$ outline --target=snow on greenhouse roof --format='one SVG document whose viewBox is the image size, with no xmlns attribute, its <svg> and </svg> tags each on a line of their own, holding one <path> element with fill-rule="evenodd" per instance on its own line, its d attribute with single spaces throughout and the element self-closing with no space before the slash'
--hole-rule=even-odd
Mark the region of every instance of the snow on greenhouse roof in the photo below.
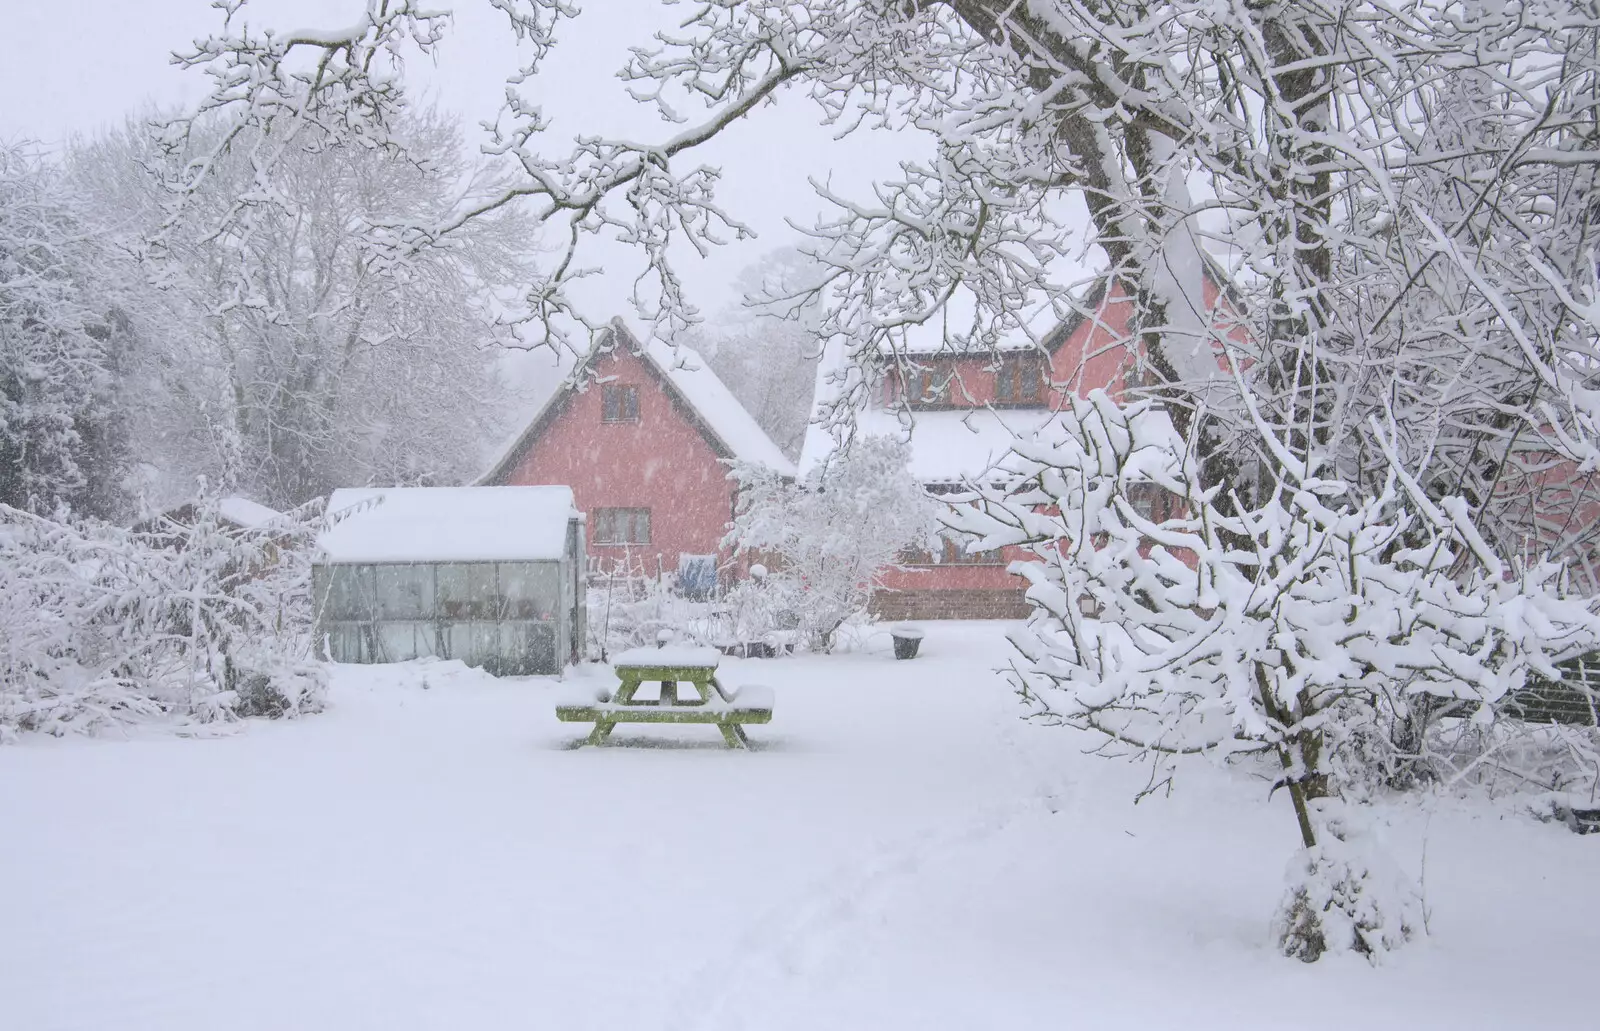
<svg viewBox="0 0 1600 1031">
<path fill-rule="evenodd" d="M 326 561 L 337 564 L 407 562 L 536 561 L 560 560 L 565 549 L 569 521 L 579 517 L 570 488 L 563 486 L 497 486 L 430 488 L 356 488 L 335 490 L 327 507 L 330 526 L 319 535 L 318 545 Z"/>
</svg>

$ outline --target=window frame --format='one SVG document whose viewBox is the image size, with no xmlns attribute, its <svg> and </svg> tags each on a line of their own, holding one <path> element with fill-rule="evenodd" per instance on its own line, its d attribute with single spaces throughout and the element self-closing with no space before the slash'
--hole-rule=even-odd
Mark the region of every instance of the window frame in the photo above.
<svg viewBox="0 0 1600 1031">
<path fill-rule="evenodd" d="M 939 362 L 932 362 L 910 370 L 901 375 L 901 398 L 908 407 L 915 409 L 935 409 L 952 407 L 952 388 L 956 373 L 954 367 Z M 940 388 L 934 391 L 936 385 Z"/>
<path fill-rule="evenodd" d="M 635 423 L 640 422 L 639 390 L 636 384 L 605 383 L 601 385 L 602 395 L 602 422 L 610 424 Z"/>
<path fill-rule="evenodd" d="M 995 375 L 995 400 L 996 404 L 1027 406 L 1041 403 L 1044 396 L 1044 363 L 1036 354 L 1004 357 Z"/>
<path fill-rule="evenodd" d="M 594 545 L 612 547 L 647 546 L 653 542 L 653 525 L 652 510 L 648 507 L 609 506 L 595 508 Z M 617 535 L 619 517 L 625 521 L 619 540 Z M 643 540 L 635 539 L 642 518 Z"/>
</svg>

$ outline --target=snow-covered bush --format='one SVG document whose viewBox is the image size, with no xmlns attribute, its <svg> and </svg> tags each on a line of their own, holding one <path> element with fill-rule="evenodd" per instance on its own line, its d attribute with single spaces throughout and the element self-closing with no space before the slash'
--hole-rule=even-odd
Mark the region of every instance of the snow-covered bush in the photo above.
<svg viewBox="0 0 1600 1031">
<path fill-rule="evenodd" d="M 311 529 L 310 515 L 254 530 L 227 525 L 213 503 L 202 503 L 191 525 L 168 524 L 149 532 L 135 532 L 91 521 L 49 520 L 0 505 L 0 623 L 8 631 L 0 637 L 0 731 L 93 732 L 115 724 L 164 717 L 206 722 L 248 716 L 292 716 L 319 709 L 323 700 L 324 672 L 310 657 L 308 542 Z"/>
<path fill-rule="evenodd" d="M 1337 908 L 1363 929 L 1362 948 L 1390 947 L 1405 938 L 1405 896 L 1353 898 L 1388 885 L 1344 846 L 1352 822 L 1344 816 L 1319 828 L 1319 805 L 1365 775 L 1356 762 L 1361 738 L 1393 721 L 1406 704 L 1425 698 L 1469 700 L 1484 714 L 1533 675 L 1556 679 L 1556 662 L 1594 650 L 1600 629 L 1592 602 L 1563 595 L 1560 567 L 1546 563 L 1515 569 L 1503 563 L 1473 527 L 1464 504 L 1448 497 L 1435 505 L 1396 469 L 1382 494 L 1365 498 L 1280 449 L 1281 478 L 1249 508 L 1202 483 L 1193 450 L 1175 431 L 1166 413 L 1146 402 L 1122 407 L 1098 390 L 1060 414 L 1050 435 L 1015 447 L 1028 475 L 1008 490 L 976 491 L 977 508 L 953 510 L 952 519 L 983 538 L 978 547 L 1027 546 L 1036 560 L 1012 566 L 1028 580 L 1033 615 L 1015 636 L 1015 685 L 1037 719 L 1089 729 L 1135 755 L 1260 754 L 1277 759 L 1307 852 L 1302 902 L 1292 903 L 1293 953 L 1305 959 L 1349 936 L 1342 923 L 1317 938 L 1311 925 Z"/>
<path fill-rule="evenodd" d="M 1375 961 L 1405 943 L 1423 928 L 1425 916 L 1420 892 L 1383 845 L 1367 811 L 1336 798 L 1318 798 L 1308 803 L 1318 844 L 1298 851 L 1289 863 L 1287 891 L 1274 922 L 1274 937 L 1283 954 L 1311 963 L 1325 954 L 1353 951 Z"/>
<path fill-rule="evenodd" d="M 716 645 L 725 637 L 725 607 L 714 591 L 711 598 L 687 597 L 680 591 L 675 578 L 659 570 L 638 555 L 617 560 L 610 573 L 590 578 L 586 594 L 587 654 L 594 661 L 631 648 L 656 645 L 665 638 L 682 643 Z"/>
<path fill-rule="evenodd" d="M 756 618 L 763 612 L 782 618 L 825 651 L 831 647 L 834 634 L 845 621 L 865 611 L 872 591 L 903 549 L 926 541 L 936 528 L 936 506 L 909 471 L 909 445 L 888 437 L 860 438 L 795 483 L 760 465 L 737 464 L 730 475 L 739 482 L 737 513 L 726 542 L 737 550 L 778 555 L 781 561 L 766 577 L 741 587 L 737 600 Z"/>
</svg>

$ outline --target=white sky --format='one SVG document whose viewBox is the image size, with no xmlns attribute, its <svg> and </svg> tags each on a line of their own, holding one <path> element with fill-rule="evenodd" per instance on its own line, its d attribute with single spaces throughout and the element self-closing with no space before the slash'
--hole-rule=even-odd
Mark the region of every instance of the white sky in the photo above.
<svg viewBox="0 0 1600 1031">
<path fill-rule="evenodd" d="M 173 68 L 169 53 L 222 23 L 207 0 L 11 0 L 0 43 L 0 138 L 35 140 L 48 145 L 115 124 L 150 104 L 171 105 L 195 102 L 206 88 L 202 73 Z M 836 142 L 805 99 L 793 96 L 748 118 L 725 138 L 707 146 L 699 160 L 723 169 L 719 193 L 724 208 L 757 230 L 758 239 L 721 249 L 705 261 L 687 252 L 679 260 L 692 300 L 710 317 L 739 297 L 732 284 L 741 270 L 767 252 L 797 239 L 784 216 L 808 224 L 823 210 L 806 177 L 828 178 L 850 195 L 864 196 L 871 180 L 892 176 L 898 161 L 921 152 L 917 135 L 863 132 Z M 628 45 L 648 43 L 652 29 L 689 12 L 689 5 L 663 6 L 659 0 L 584 0 L 585 14 L 568 25 L 537 84 L 546 113 L 555 121 L 546 143 L 555 152 L 580 132 L 657 140 L 673 132 L 648 108 L 629 99 L 615 71 L 626 61 Z M 483 138 L 477 122 L 495 117 L 506 77 L 518 64 L 518 51 L 501 15 L 484 0 L 439 0 L 456 11 L 456 23 L 433 63 L 414 58 L 407 69 L 407 83 L 463 117 L 471 145 Z M 364 0 L 254 0 L 246 7 L 253 25 L 282 29 L 347 26 L 364 10 Z M 627 302 L 635 265 L 631 251 L 595 249 L 587 256 L 605 265 L 609 274 L 589 279 L 577 295 L 591 316 L 634 315 Z"/>
</svg>

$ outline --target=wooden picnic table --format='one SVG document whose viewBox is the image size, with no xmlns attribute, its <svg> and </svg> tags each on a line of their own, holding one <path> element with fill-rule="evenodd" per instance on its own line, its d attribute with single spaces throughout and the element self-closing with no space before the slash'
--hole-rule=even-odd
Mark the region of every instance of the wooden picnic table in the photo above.
<svg viewBox="0 0 1600 1031">
<path fill-rule="evenodd" d="M 713 648 L 670 647 L 633 649 L 617 656 L 612 662 L 620 683 L 614 695 L 601 694 L 596 702 L 558 705 L 556 717 L 563 722 L 593 723 L 595 727 L 583 744 L 602 745 L 618 723 L 716 724 L 729 747 L 746 748 L 750 745 L 742 727 L 746 724 L 763 724 L 771 721 L 773 705 L 771 689 L 750 684 L 730 694 L 717 680 L 716 673 L 721 655 Z M 660 683 L 659 698 L 640 700 L 635 696 L 643 683 Z M 680 683 L 693 686 L 696 697 L 681 697 L 678 690 Z"/>
</svg>

